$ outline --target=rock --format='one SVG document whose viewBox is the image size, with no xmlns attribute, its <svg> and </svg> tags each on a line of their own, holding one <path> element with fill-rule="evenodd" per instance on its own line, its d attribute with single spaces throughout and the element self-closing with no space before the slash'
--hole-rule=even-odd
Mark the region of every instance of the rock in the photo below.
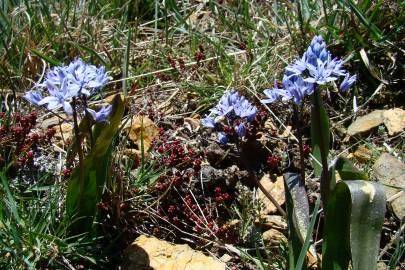
<svg viewBox="0 0 405 270">
<path fill-rule="evenodd" d="M 365 162 L 369 161 L 372 157 L 373 155 L 372 151 L 367 148 L 366 146 L 362 145 L 360 146 L 359 146 L 353 154 L 356 159 L 361 162 Z"/>
<path fill-rule="evenodd" d="M 278 245 L 283 242 L 287 242 L 287 239 L 284 235 L 284 234 L 279 231 L 275 229 L 271 229 L 266 231 L 262 234 L 263 241 L 267 244 L 274 245 Z"/>
<path fill-rule="evenodd" d="M 221 256 L 220 261 L 225 262 L 223 263 L 227 263 L 231 261 L 232 259 L 232 257 L 228 254 L 223 254 L 225 255 Z"/>
<path fill-rule="evenodd" d="M 405 187 L 405 164 L 400 161 L 394 157 L 384 152 L 378 159 L 373 166 L 373 176 L 381 183 L 387 185 L 399 187 Z M 384 186 L 385 193 L 388 200 L 390 201 L 393 211 L 398 218 L 403 221 L 405 216 L 405 193 L 395 188 Z"/>
<path fill-rule="evenodd" d="M 269 174 L 265 174 L 260 181 L 265 189 L 272 195 L 277 202 L 281 205 L 285 203 L 285 196 L 284 181 L 282 176 L 277 177 L 277 180 L 273 183 L 270 179 Z M 258 192 L 258 198 L 264 203 L 264 207 L 260 212 L 261 215 L 265 215 L 272 214 L 278 211 L 277 210 L 277 209 L 274 205 L 266 196 L 260 189 Z"/>
<path fill-rule="evenodd" d="M 54 136 L 54 137 L 58 146 L 64 146 L 73 136 L 73 125 L 69 123 L 62 123 L 62 124 L 54 126 L 56 132 Z"/>
<path fill-rule="evenodd" d="M 387 265 L 383 262 L 382 263 L 381 261 L 377 263 L 377 270 L 387 270 L 388 269 Z"/>
<path fill-rule="evenodd" d="M 154 237 L 149 237 L 141 235 L 125 250 L 122 268 L 124 270 L 175 270 L 179 269 L 190 270 L 201 270 L 212 269 L 225 270 L 226 266 L 225 263 L 211 257 L 205 255 L 201 252 L 192 250 L 188 245 L 175 245 L 163 240 L 160 240 Z"/>
<path fill-rule="evenodd" d="M 229 189 L 233 189 L 239 179 L 238 173 L 239 171 L 238 167 L 235 165 L 230 166 L 223 170 L 217 169 L 207 164 L 202 164 L 201 169 L 201 177 L 203 181 L 208 183 L 208 185 L 212 188 L 216 186 L 220 186 L 221 187 L 225 186 Z"/>
<path fill-rule="evenodd" d="M 260 218 L 255 221 L 255 225 L 258 226 L 264 230 L 275 229 L 276 229 L 280 231 L 285 231 L 287 228 L 287 224 L 285 220 L 282 216 L 276 215 L 262 215 Z"/>
<path fill-rule="evenodd" d="M 128 134 L 129 139 L 137 146 L 138 150 L 141 150 L 143 145 L 144 152 L 147 153 L 152 143 L 153 139 L 157 137 L 159 133 L 159 129 L 155 123 L 146 116 L 133 116 L 131 120 L 127 122 L 124 129 Z"/>
<path fill-rule="evenodd" d="M 350 136 L 367 131 L 382 124 L 384 120 L 383 117 L 383 110 L 376 110 L 364 116 L 358 117 L 348 128 L 347 132 Z"/>
<path fill-rule="evenodd" d="M 350 136 L 367 131 L 384 123 L 388 131 L 388 134 L 392 136 L 393 135 L 400 132 L 405 129 L 405 110 L 398 108 L 393 109 L 385 110 L 376 110 L 364 116 L 358 117 L 348 128 L 347 132 Z"/>
<path fill-rule="evenodd" d="M 208 161 L 212 166 L 216 166 L 222 162 L 226 157 L 227 155 L 226 151 L 221 148 L 218 144 L 214 143 L 211 143 L 206 149 L 206 154 L 205 152 Z"/>
<path fill-rule="evenodd" d="M 384 125 L 387 127 L 389 135 L 393 135 L 400 132 L 405 129 L 405 112 L 403 109 L 397 108 L 395 109 L 391 109 L 384 111 L 383 115 L 384 121 Z"/>
</svg>

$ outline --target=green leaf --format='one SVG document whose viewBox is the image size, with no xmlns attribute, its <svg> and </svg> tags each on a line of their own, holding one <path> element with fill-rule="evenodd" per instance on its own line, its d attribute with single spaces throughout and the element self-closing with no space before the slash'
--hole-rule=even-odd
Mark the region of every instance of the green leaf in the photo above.
<svg viewBox="0 0 405 270">
<path fill-rule="evenodd" d="M 105 125 L 98 136 L 92 148 L 84 160 L 84 170 L 82 173 L 78 165 L 73 171 L 69 181 L 66 199 L 66 206 L 68 218 L 75 219 L 71 229 L 75 233 L 85 233 L 90 231 L 97 211 L 96 205 L 100 201 L 103 189 L 108 177 L 109 160 L 111 156 L 111 146 L 113 139 L 119 128 L 124 110 L 124 104 L 120 95 L 116 95 L 112 103 L 113 108 L 109 124 Z M 81 172 L 84 176 L 84 181 L 81 182 Z"/>
<path fill-rule="evenodd" d="M 68 43 L 80 50 L 80 49 L 85 51 L 92 55 L 94 55 L 104 66 L 108 67 L 109 65 L 103 57 L 92 48 L 86 46 L 78 43 L 76 42 L 71 41 L 67 41 L 67 43 Z"/>
<path fill-rule="evenodd" d="M 315 204 L 310 222 L 309 227 L 307 231 L 305 240 L 299 256 L 295 270 L 301 270 L 303 266 L 304 261 L 306 257 L 307 251 L 310 248 L 310 244 L 312 239 L 312 235 L 316 219 L 320 205 L 320 197 L 318 196 L 316 201 Z M 316 252 L 314 247 L 312 246 L 312 252 L 316 257 Z"/>
<path fill-rule="evenodd" d="M 316 177 L 320 177 L 322 172 L 321 159 L 321 132 L 323 137 L 323 147 L 327 158 L 329 152 L 330 136 L 330 132 L 329 119 L 325 109 L 321 98 L 318 90 L 313 92 L 312 99 L 313 99 L 311 111 L 311 141 L 313 153 L 312 153 L 316 160 L 313 160 L 313 164 L 315 175 Z M 319 110 L 320 116 L 320 124 L 316 119 L 318 118 L 317 114 Z"/>
<path fill-rule="evenodd" d="M 311 10 L 309 6 L 308 0 L 302 0 L 298 1 L 299 6 L 300 5 L 303 18 L 306 23 L 310 18 L 311 16 Z"/>
<path fill-rule="evenodd" d="M 323 243 L 322 269 L 344 270 L 348 269 L 350 258 L 352 262 L 353 270 L 363 270 L 376 269 L 382 225 L 383 225 L 385 210 L 385 195 L 382 187 L 378 183 L 360 180 L 354 180 L 352 181 L 342 181 L 337 184 L 328 202 L 324 228 Z"/>
<path fill-rule="evenodd" d="M 382 37 L 381 30 L 375 25 L 369 21 L 369 20 L 363 12 L 356 4 L 353 0 L 339 0 L 339 2 L 349 7 L 353 13 L 357 16 L 361 23 L 366 27 L 368 31 L 373 33 L 378 39 L 381 39 Z"/>
<path fill-rule="evenodd" d="M 55 66 L 59 66 L 60 64 L 61 63 L 57 60 L 52 58 L 53 57 L 48 56 L 45 54 L 39 51 L 34 49 L 30 49 L 33 53 L 47 62 Z"/>
<path fill-rule="evenodd" d="M 297 264 L 301 250 L 303 249 L 303 246 L 309 226 L 309 206 L 306 191 L 302 180 L 300 174 L 292 173 L 285 173 L 284 176 L 285 191 L 286 195 L 287 217 L 289 236 L 289 269 L 294 269 Z M 306 264 L 303 265 L 304 269 Z"/>
<path fill-rule="evenodd" d="M 341 179 L 345 181 L 346 180 L 368 180 L 368 176 L 364 173 L 356 168 L 354 166 L 350 161 L 343 157 L 338 157 L 333 161 L 331 166 L 333 166 L 335 170 L 337 170 Z"/>
</svg>

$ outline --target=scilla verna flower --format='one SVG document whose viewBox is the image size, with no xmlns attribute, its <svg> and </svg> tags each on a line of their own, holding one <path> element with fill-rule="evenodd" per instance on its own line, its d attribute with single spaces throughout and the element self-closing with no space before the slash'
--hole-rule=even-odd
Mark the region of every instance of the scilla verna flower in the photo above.
<svg viewBox="0 0 405 270">
<path fill-rule="evenodd" d="M 108 74 L 105 71 L 104 67 L 96 67 L 96 66 L 84 63 L 81 59 L 77 59 L 67 66 L 57 66 L 47 71 L 44 81 L 35 85 L 33 90 L 28 91 L 24 96 L 25 99 L 35 105 L 39 106 L 46 105 L 47 110 L 54 110 L 62 107 L 68 115 L 72 115 L 73 113 L 71 102 L 73 98 L 79 98 L 81 95 L 87 97 L 94 93 L 94 91 L 106 85 L 109 80 Z M 44 89 L 45 87 L 48 91 L 49 95 L 43 98 L 38 89 Z M 100 115 L 112 111 L 104 109 Z"/>
<path fill-rule="evenodd" d="M 107 122 L 108 120 L 109 115 L 110 115 L 112 110 L 112 106 L 110 105 L 106 105 L 108 106 L 104 106 L 97 112 L 94 110 L 88 108 L 88 109 L 85 110 L 90 113 L 90 114 L 96 122 Z"/>
<path fill-rule="evenodd" d="M 257 112 L 257 108 L 250 103 L 246 98 L 240 95 L 236 90 L 233 89 L 223 95 L 217 105 L 210 110 L 210 114 L 201 120 L 202 126 L 218 131 L 218 139 L 221 144 L 226 144 L 231 138 L 236 139 L 245 137 L 247 133 L 247 128 L 245 123 L 253 120 Z"/>
<path fill-rule="evenodd" d="M 350 77 L 348 73 L 343 68 L 343 64 L 341 60 L 337 58 L 332 58 L 331 52 L 326 49 L 326 44 L 321 36 L 315 36 L 310 45 L 302 57 L 296 60 L 291 64 L 287 66 L 285 72 L 282 83 L 283 87 L 279 89 L 275 83 L 275 88 L 263 90 L 267 98 L 261 101 L 264 103 L 271 103 L 280 98 L 284 101 L 292 99 L 297 104 L 299 104 L 304 96 L 312 94 L 316 86 L 325 84 L 336 80 L 340 77 L 344 77 L 344 79 L 340 86 L 340 91 L 345 91 L 357 80 L 355 75 Z"/>
</svg>

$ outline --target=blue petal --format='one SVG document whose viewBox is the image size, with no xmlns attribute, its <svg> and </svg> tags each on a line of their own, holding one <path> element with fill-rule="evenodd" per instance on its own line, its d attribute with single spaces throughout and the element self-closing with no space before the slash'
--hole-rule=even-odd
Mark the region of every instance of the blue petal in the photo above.
<svg viewBox="0 0 405 270">
<path fill-rule="evenodd" d="M 70 103 L 65 101 L 64 103 L 63 101 L 63 106 L 64 110 L 68 115 L 72 115 L 73 113 L 73 109 Z"/>
<path fill-rule="evenodd" d="M 218 135 L 218 139 L 220 143 L 225 145 L 226 143 L 227 145 L 228 140 L 227 136 L 222 132 L 219 132 Z"/>
<path fill-rule="evenodd" d="M 39 102 L 43 99 L 40 93 L 33 90 L 31 90 L 27 92 L 23 97 L 24 98 L 28 101 L 35 105 L 39 106 L 40 105 Z"/>
</svg>

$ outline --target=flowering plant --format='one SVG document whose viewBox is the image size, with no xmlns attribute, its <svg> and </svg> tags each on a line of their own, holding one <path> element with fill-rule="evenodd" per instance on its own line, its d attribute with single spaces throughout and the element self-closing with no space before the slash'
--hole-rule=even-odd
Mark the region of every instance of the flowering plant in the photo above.
<svg viewBox="0 0 405 270">
<path fill-rule="evenodd" d="M 330 137 L 329 119 L 321 98 L 319 87 L 343 77 L 339 88 L 342 93 L 350 88 L 356 80 L 356 75 L 351 76 L 343 67 L 343 61 L 333 57 L 327 49 L 326 44 L 321 36 L 315 36 L 302 57 L 286 67 L 281 88 L 275 84 L 274 88 L 263 90 L 266 97 L 261 103 L 271 103 L 279 99 L 284 101 L 293 100 L 301 159 L 301 175 L 289 172 L 284 175 L 285 185 L 290 254 L 289 259 L 290 268 L 301 269 L 304 264 L 303 256 L 309 247 L 311 254 L 316 254 L 315 248 L 310 246 L 310 239 L 319 203 L 319 197 L 316 204 L 313 217 L 309 223 L 309 205 L 305 192 L 305 173 L 304 154 L 300 129 L 301 124 L 299 119 L 298 106 L 305 96 L 311 96 L 311 133 L 312 153 L 315 176 L 320 178 L 321 199 L 324 209 L 324 220 L 322 256 L 322 269 L 348 269 L 350 260 L 354 269 L 374 269 L 377 262 L 381 231 L 384 219 L 385 205 L 385 197 L 383 189 L 378 183 L 367 181 L 368 177 L 353 166 L 349 161 L 342 157 L 338 157 L 328 164 L 328 157 Z M 337 172 L 342 180 L 337 182 L 335 176 Z"/>
<path fill-rule="evenodd" d="M 221 144 L 227 144 L 229 140 L 235 141 L 244 138 L 247 134 L 247 123 L 252 121 L 255 117 L 258 109 L 250 103 L 245 97 L 240 95 L 233 89 L 223 95 L 217 105 L 210 110 L 210 114 L 201 120 L 202 125 L 205 127 L 216 130 L 218 135 L 218 139 Z"/>
<path fill-rule="evenodd" d="M 109 170 L 113 139 L 118 131 L 124 111 L 123 101 L 119 95 L 115 96 L 111 105 L 102 106 L 97 112 L 88 107 L 88 98 L 97 93 L 97 91 L 106 85 L 110 79 L 104 68 L 84 63 L 80 58 L 65 66 L 57 66 L 47 71 L 45 79 L 24 95 L 24 99 L 37 106 L 43 106 L 47 109 L 55 112 L 61 108 L 68 115 L 73 117 L 75 135 L 72 152 L 73 157 L 67 158 L 74 161 L 74 155 L 78 155 L 78 164 L 70 174 L 66 199 L 67 219 L 75 219 L 70 229 L 74 233 L 89 233 L 97 216 L 97 204 L 101 198 L 103 187 L 107 182 L 107 178 L 111 175 Z M 85 136 L 91 140 L 88 148 L 83 147 Z M 43 98 L 42 94 L 46 89 L 49 94 Z"/>
<path fill-rule="evenodd" d="M 280 98 L 284 101 L 293 99 L 294 103 L 299 104 L 304 96 L 313 94 L 317 85 L 322 85 L 336 80 L 340 77 L 344 77 L 344 79 L 340 85 L 340 91 L 344 92 L 345 91 L 352 86 L 356 79 L 356 75 L 350 76 L 348 72 L 343 69 L 343 61 L 337 58 L 332 58 L 330 51 L 326 49 L 326 44 L 321 36 L 315 36 L 310 45 L 304 53 L 302 57 L 286 67 L 282 82 L 283 88 L 278 88 L 276 82 L 274 88 L 263 90 L 267 98 L 261 101 L 264 103 L 271 103 Z"/>
<path fill-rule="evenodd" d="M 250 163 L 247 159 L 240 142 L 248 136 L 255 138 L 254 133 L 256 121 L 252 121 L 256 119 L 254 118 L 261 118 L 261 113 L 256 117 L 257 112 L 257 108 L 248 101 L 245 97 L 240 95 L 235 89 L 232 89 L 223 95 L 216 106 L 210 109 L 210 114 L 201 120 L 203 126 L 217 131 L 218 139 L 219 143 L 224 144 L 231 142 L 236 143 L 236 146 L 241 163 L 248 169 L 251 180 L 261 189 L 268 198 L 285 217 L 285 212 L 270 193 L 266 190 L 257 178 L 256 174 L 251 167 Z M 253 134 L 249 134 L 250 131 Z"/>
<path fill-rule="evenodd" d="M 85 63 L 79 58 L 71 63 L 67 66 L 57 66 L 49 70 L 48 71 L 43 82 L 36 84 L 33 89 L 27 92 L 24 96 L 26 100 L 37 106 L 43 106 L 45 105 L 48 110 L 55 110 L 61 108 L 69 115 L 73 115 L 74 110 L 80 111 L 80 110 L 89 112 L 96 122 L 106 122 L 111 111 L 111 105 L 102 108 L 97 115 L 94 110 L 88 109 L 86 99 L 92 95 L 98 90 L 107 84 L 110 79 L 103 66 L 99 67 Z M 47 88 L 49 95 L 44 98 L 38 90 L 43 88 Z M 82 100 L 82 106 L 77 106 L 76 101 Z M 72 101 L 75 102 L 75 108 L 72 107 Z"/>
</svg>

